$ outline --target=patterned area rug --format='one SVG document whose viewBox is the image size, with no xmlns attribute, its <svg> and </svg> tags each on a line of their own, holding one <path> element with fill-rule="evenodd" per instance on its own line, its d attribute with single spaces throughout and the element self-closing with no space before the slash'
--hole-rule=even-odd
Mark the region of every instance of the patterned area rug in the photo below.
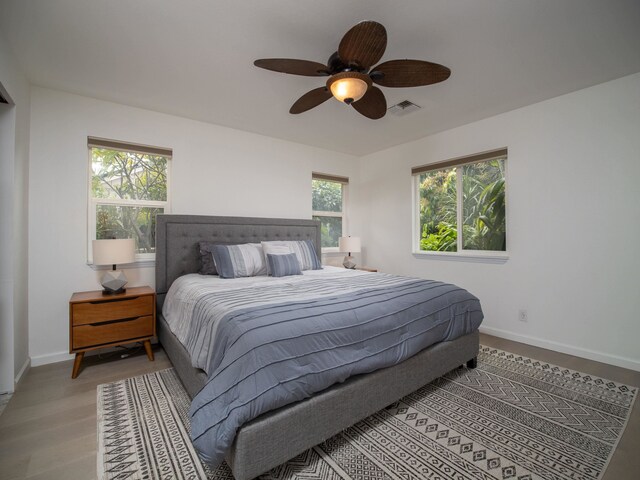
<svg viewBox="0 0 640 480">
<path fill-rule="evenodd" d="M 262 479 L 362 479 L 558 479 L 587 480 L 601 477 L 623 432 L 637 393 L 636 388 L 584 374 L 492 348 L 482 346 L 477 369 L 459 368 L 264 475 Z M 188 398 L 173 370 L 168 370 L 98 386 L 98 475 L 100 479 L 234 479 L 225 463 L 212 471 L 200 463 L 189 441 Z"/>
</svg>

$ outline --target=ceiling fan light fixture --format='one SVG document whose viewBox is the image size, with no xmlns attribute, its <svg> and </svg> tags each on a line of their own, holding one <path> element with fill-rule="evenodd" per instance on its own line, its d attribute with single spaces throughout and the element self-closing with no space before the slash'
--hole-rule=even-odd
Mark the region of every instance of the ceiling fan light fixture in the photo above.
<svg viewBox="0 0 640 480">
<path fill-rule="evenodd" d="M 387 112 L 387 103 L 383 92 L 377 86 L 401 88 L 424 86 L 441 82 L 449 78 L 451 71 L 445 66 L 421 60 L 401 59 L 378 63 L 384 55 L 387 43 L 387 33 L 385 27 L 378 22 L 366 20 L 355 25 L 342 37 L 337 50 L 330 57 L 326 65 L 311 61 L 287 58 L 270 58 L 254 60 L 254 65 L 261 68 L 278 72 L 312 77 L 329 76 L 325 86 L 315 88 L 304 94 L 294 102 L 289 111 L 292 114 L 300 114 L 318 106 L 333 96 L 340 102 L 351 106 L 360 114 L 372 120 L 383 118 Z"/>
<path fill-rule="evenodd" d="M 369 76 L 358 72 L 341 72 L 330 77 L 327 81 L 327 88 L 329 88 L 332 94 L 338 101 L 350 104 L 359 100 L 364 96 L 368 88 L 373 84 Z"/>
</svg>

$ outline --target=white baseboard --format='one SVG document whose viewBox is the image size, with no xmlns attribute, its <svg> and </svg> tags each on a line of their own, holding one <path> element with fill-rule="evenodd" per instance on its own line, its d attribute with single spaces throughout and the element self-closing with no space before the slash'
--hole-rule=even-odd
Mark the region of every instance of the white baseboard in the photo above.
<svg viewBox="0 0 640 480">
<path fill-rule="evenodd" d="M 69 354 L 67 350 L 60 352 L 42 355 L 34 356 L 31 357 L 31 366 L 35 367 L 52 363 L 55 363 L 63 361 L 71 360 L 74 358 L 74 354 Z"/>
<path fill-rule="evenodd" d="M 637 371 L 640 371 L 640 360 L 605 353 L 557 342 L 529 336 L 491 327 L 485 327 L 481 326 L 479 330 L 482 333 L 530 345 L 580 357 L 612 365 Z"/>
<path fill-rule="evenodd" d="M 624 368 L 640 371 L 640 361 L 625 357 L 618 356 L 557 342 L 520 334 L 497 328 L 481 326 L 479 332 L 514 341 L 580 357 Z M 55 353 L 31 357 L 30 367 L 34 367 L 63 361 L 72 360 L 75 356 L 65 351 Z M 18 378 L 22 375 L 27 367 L 26 362 L 19 374 Z M 94 352 L 86 352 L 89 355 Z"/>
<path fill-rule="evenodd" d="M 31 366 L 31 360 L 28 356 L 23 365 L 16 376 L 15 375 L 14 384 L 16 386 L 29 370 Z"/>
<path fill-rule="evenodd" d="M 67 350 L 59 352 L 41 355 L 31 357 L 31 366 L 34 367 L 65 361 L 73 360 L 75 358 L 75 354 L 69 354 Z M 96 355 L 103 353 L 109 353 L 118 349 L 115 347 L 106 347 L 101 349 L 92 350 L 85 352 L 85 357 Z M 150 344 L 155 345 L 158 343 L 157 339 L 152 339 Z"/>
</svg>

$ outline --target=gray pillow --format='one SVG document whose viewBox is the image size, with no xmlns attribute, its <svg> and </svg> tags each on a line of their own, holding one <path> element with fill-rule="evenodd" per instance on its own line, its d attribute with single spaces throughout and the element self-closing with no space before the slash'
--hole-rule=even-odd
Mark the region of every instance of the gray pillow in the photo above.
<svg viewBox="0 0 640 480">
<path fill-rule="evenodd" d="M 302 275 L 298 258 L 294 252 L 289 254 L 267 254 L 267 263 L 269 266 L 270 275 L 274 277 L 281 277 L 293 275 Z"/>
<path fill-rule="evenodd" d="M 272 241 L 262 242 L 265 255 L 271 253 L 278 254 L 283 253 L 283 251 L 274 249 L 278 247 L 287 247 L 289 251 L 296 254 L 302 271 L 309 270 L 317 270 L 322 269 L 321 262 L 317 255 L 313 242 L 310 240 L 304 240 L 302 241 Z M 267 269 L 269 272 L 269 267 L 267 264 Z M 288 253 L 285 249 L 284 253 Z"/>
<path fill-rule="evenodd" d="M 320 260 L 317 255 L 313 242 L 310 240 L 305 240 L 303 241 L 298 241 L 294 244 L 293 249 L 299 259 L 302 259 L 302 270 L 318 270 L 323 268 Z"/>
<path fill-rule="evenodd" d="M 220 278 L 232 278 L 247 277 L 267 274 L 265 261 L 261 244 L 251 243 L 250 244 L 230 245 L 216 245 L 212 246 L 212 252 L 217 271 Z"/>
<path fill-rule="evenodd" d="M 198 273 L 202 275 L 218 275 L 214 261 L 212 253 L 213 246 L 217 244 L 212 242 L 203 241 L 199 242 L 200 265 L 200 269 Z"/>
<path fill-rule="evenodd" d="M 267 259 L 267 255 L 272 254 L 286 254 L 295 253 L 290 247 L 288 243 L 282 242 L 261 242 L 263 249 L 263 253 L 265 256 L 265 260 Z M 271 275 L 270 266 L 268 261 L 266 261 L 266 265 L 267 275 Z"/>
</svg>

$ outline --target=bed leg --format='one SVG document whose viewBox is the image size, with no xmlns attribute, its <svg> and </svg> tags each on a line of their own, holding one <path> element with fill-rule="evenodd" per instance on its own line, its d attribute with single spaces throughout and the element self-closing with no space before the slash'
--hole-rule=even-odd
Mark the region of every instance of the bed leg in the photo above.
<svg viewBox="0 0 640 480">
<path fill-rule="evenodd" d="M 477 357 L 475 357 L 469 360 L 468 360 L 466 364 L 468 368 L 473 369 L 475 369 L 477 366 Z"/>
</svg>

